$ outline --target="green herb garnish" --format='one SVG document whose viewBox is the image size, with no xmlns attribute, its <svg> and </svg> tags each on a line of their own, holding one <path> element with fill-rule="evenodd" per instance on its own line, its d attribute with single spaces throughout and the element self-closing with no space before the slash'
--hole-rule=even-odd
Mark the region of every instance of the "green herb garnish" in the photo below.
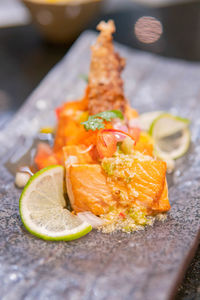
<svg viewBox="0 0 200 300">
<path fill-rule="evenodd" d="M 111 119 L 118 118 L 123 119 L 123 115 L 120 111 L 116 110 L 113 110 L 109 111 L 105 111 L 95 115 L 89 116 L 88 120 L 84 122 L 80 123 L 83 124 L 86 131 L 91 130 L 95 131 L 97 129 L 101 129 L 105 128 L 104 120 L 105 121 L 111 121 Z"/>
<path fill-rule="evenodd" d="M 82 79 L 87 83 L 88 83 L 89 79 L 88 75 L 86 74 L 81 74 L 78 76 Z"/>
</svg>

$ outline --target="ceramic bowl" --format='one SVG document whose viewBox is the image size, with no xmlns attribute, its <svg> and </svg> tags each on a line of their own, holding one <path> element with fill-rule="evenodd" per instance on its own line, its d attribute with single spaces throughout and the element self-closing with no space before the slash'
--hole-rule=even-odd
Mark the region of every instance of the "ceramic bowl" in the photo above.
<svg viewBox="0 0 200 300">
<path fill-rule="evenodd" d="M 40 0 L 22 0 L 29 10 L 31 14 L 33 22 L 37 25 L 42 35 L 48 40 L 52 42 L 69 42 L 75 39 L 86 26 L 100 11 L 103 0 L 68 0 L 64 1 Z"/>
</svg>

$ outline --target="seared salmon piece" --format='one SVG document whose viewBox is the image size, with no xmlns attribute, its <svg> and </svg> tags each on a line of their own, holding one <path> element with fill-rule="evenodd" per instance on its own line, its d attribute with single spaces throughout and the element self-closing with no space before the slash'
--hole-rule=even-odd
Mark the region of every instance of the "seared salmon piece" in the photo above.
<svg viewBox="0 0 200 300">
<path fill-rule="evenodd" d="M 114 176 L 108 176 L 109 180 L 106 181 L 110 187 L 117 202 L 118 206 L 127 207 L 131 208 L 133 204 L 141 205 L 147 208 L 150 213 L 154 205 L 158 207 L 159 200 L 163 192 L 165 181 L 166 167 L 166 163 L 161 161 L 151 160 L 142 161 L 138 159 L 134 159 L 132 164 L 129 166 L 122 165 L 118 167 L 115 170 Z"/>
<path fill-rule="evenodd" d="M 135 173 L 135 175 L 132 182 L 131 183 L 131 187 L 135 190 L 138 195 L 136 197 L 136 201 L 147 207 L 147 209 L 151 209 L 154 203 L 159 200 L 163 191 L 164 186 L 165 182 L 166 168 L 166 163 L 162 161 L 151 160 L 147 161 L 143 161 L 135 160 L 134 162 L 133 169 Z"/>
<path fill-rule="evenodd" d="M 152 211 L 155 213 L 160 213 L 168 211 L 170 209 L 170 205 L 168 197 L 168 187 L 166 179 L 165 181 L 164 188 L 160 198 L 159 199 L 159 200 L 154 203 L 152 207 Z"/>
<path fill-rule="evenodd" d="M 170 208 L 168 197 L 168 193 L 167 184 L 165 176 L 166 172 L 166 163 L 161 161 L 156 161 L 152 160 L 146 161 L 140 161 L 136 159 L 132 165 L 131 170 L 133 177 L 130 183 L 128 183 L 118 178 L 111 178 L 104 173 L 100 165 L 94 164 L 72 164 L 67 168 L 66 177 L 67 190 L 72 207 L 76 212 L 86 211 L 90 211 L 96 215 L 104 214 L 108 212 L 110 207 L 124 207 L 131 208 L 135 204 L 146 207 L 149 214 L 168 211 Z"/>
<path fill-rule="evenodd" d="M 106 177 L 103 173 L 100 165 L 94 164 L 74 164 L 69 167 L 67 171 L 66 178 L 67 188 L 68 194 L 70 201 L 72 207 L 76 212 L 89 211 L 96 215 L 100 215 L 108 212 L 110 207 L 113 203 L 113 199 L 112 194 L 106 182 Z"/>
</svg>

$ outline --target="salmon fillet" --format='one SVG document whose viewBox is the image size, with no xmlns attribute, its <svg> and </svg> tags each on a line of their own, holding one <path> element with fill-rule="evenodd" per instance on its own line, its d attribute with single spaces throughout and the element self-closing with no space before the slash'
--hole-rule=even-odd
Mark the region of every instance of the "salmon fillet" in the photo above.
<svg viewBox="0 0 200 300">
<path fill-rule="evenodd" d="M 113 197 L 108 185 L 106 183 L 106 177 L 103 173 L 100 165 L 80 164 L 74 164 L 69 167 L 67 171 L 66 178 L 67 189 L 70 201 L 72 207 L 76 212 L 89 211 L 96 215 L 100 215 L 108 212 L 110 207 L 113 203 Z"/>
<path fill-rule="evenodd" d="M 73 209 L 77 212 L 86 211 L 90 211 L 96 215 L 106 214 L 109 210 L 109 207 L 121 208 L 130 208 L 135 204 L 140 206 L 144 206 L 149 214 L 168 211 L 170 207 L 168 196 L 167 182 L 165 177 L 166 169 L 166 163 L 161 161 L 153 161 L 155 160 L 143 161 L 135 160 L 131 168 L 133 176 L 132 180 L 129 183 L 119 178 L 107 176 L 102 170 L 101 166 L 97 164 L 80 164 L 83 158 L 82 156 L 80 161 L 77 157 L 77 163 L 69 166 L 66 172 L 66 181 L 69 198 Z"/>
<path fill-rule="evenodd" d="M 107 184 L 109 185 L 117 202 L 117 205 L 123 207 L 132 207 L 133 204 L 137 204 L 146 207 L 149 212 L 155 204 L 159 211 L 160 209 L 159 204 L 159 200 L 162 194 L 164 187 L 165 181 L 166 167 L 166 163 L 161 161 L 151 160 L 146 161 L 142 161 L 135 159 L 130 167 L 123 166 L 118 169 L 117 173 L 114 173 L 114 176 L 108 176 Z"/>
<path fill-rule="evenodd" d="M 161 196 L 157 202 L 156 200 L 152 207 L 152 211 L 155 213 L 160 213 L 168 211 L 170 209 L 170 205 L 168 197 L 168 188 L 167 181 L 165 178 L 165 183 L 162 194 L 161 195 Z"/>
<path fill-rule="evenodd" d="M 162 194 L 165 182 L 166 168 L 166 163 L 162 161 L 159 161 L 154 160 L 150 161 L 135 161 L 134 164 L 134 169 L 135 175 L 131 184 L 132 188 L 139 194 L 136 198 L 136 202 L 138 202 L 150 209 L 155 202 L 159 203 L 159 200 Z"/>
</svg>

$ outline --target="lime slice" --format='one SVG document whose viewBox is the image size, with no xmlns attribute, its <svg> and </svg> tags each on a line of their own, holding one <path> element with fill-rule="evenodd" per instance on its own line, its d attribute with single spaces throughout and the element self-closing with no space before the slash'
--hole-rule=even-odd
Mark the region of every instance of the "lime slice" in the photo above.
<svg viewBox="0 0 200 300">
<path fill-rule="evenodd" d="M 180 157 L 186 153 L 189 147 L 190 143 L 190 132 L 188 127 L 190 123 L 188 119 L 177 117 L 167 113 L 163 113 L 156 118 L 152 123 L 149 130 L 149 134 L 153 137 L 154 141 L 155 154 L 162 159 L 165 157 L 171 159 L 176 159 Z"/>
<path fill-rule="evenodd" d="M 38 237 L 46 240 L 63 241 L 70 241 L 81 237 L 91 231 L 92 227 L 88 223 L 83 221 L 66 209 L 66 202 L 63 195 L 63 188 L 64 168 L 61 166 L 50 166 L 34 174 L 28 182 L 21 195 L 19 202 L 19 208 L 21 219 L 25 227 L 29 232 Z"/>
<path fill-rule="evenodd" d="M 154 111 L 145 113 L 139 115 L 139 125 L 141 130 L 145 131 L 149 131 L 151 125 L 154 120 L 162 114 L 165 112 L 162 111 Z"/>
</svg>

